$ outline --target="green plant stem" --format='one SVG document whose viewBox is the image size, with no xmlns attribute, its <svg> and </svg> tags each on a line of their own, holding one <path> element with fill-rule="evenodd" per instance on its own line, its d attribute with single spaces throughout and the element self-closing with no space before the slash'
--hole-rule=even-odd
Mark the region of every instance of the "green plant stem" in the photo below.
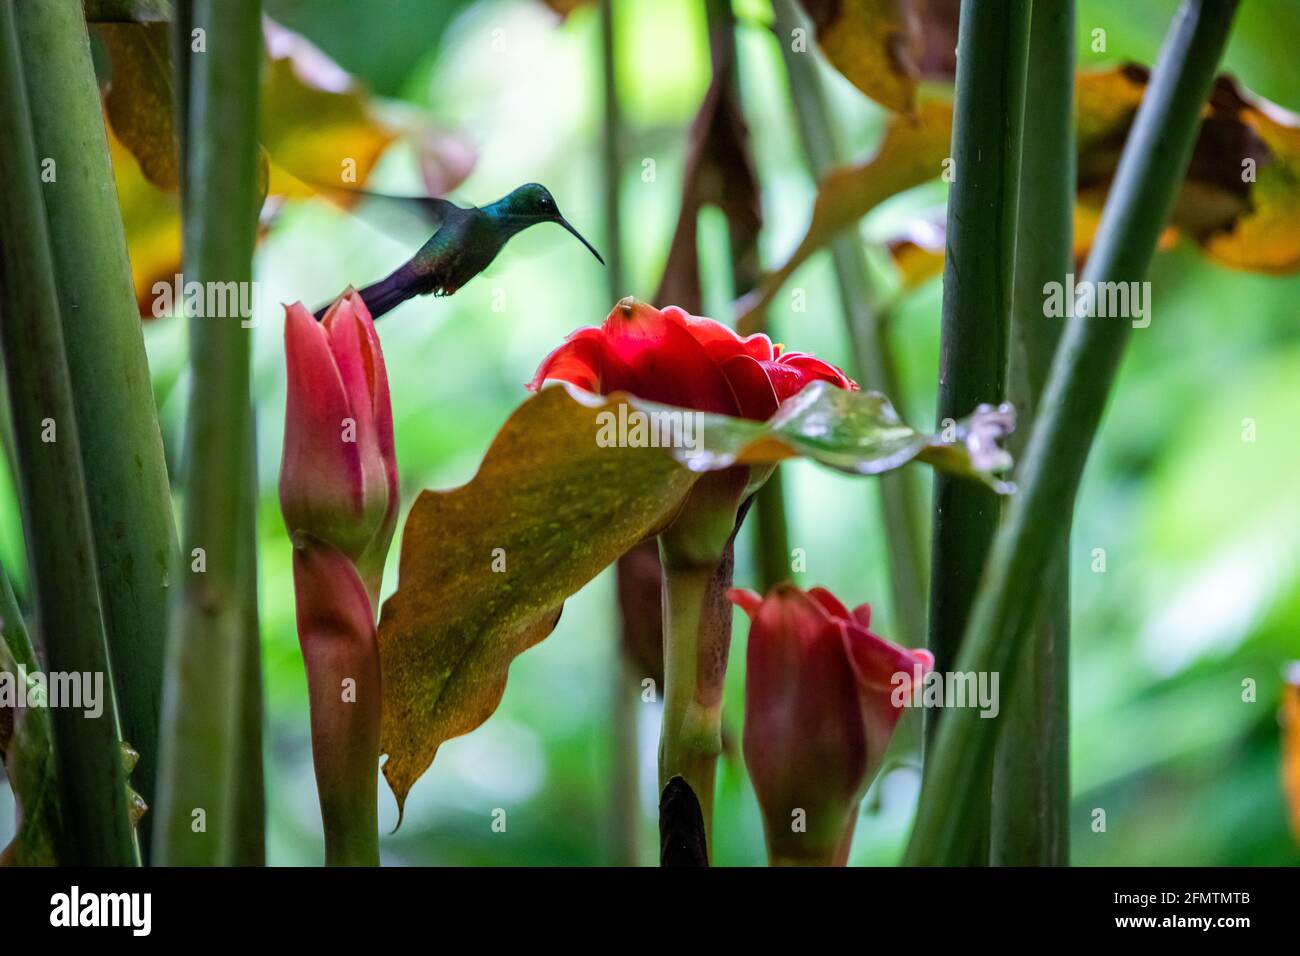
<svg viewBox="0 0 1300 956">
<path fill-rule="evenodd" d="M 638 685 L 621 634 L 617 634 L 611 658 L 610 710 L 612 747 L 610 781 L 610 839 L 614 866 L 635 866 L 640 864 L 639 838 L 641 818 L 636 720 Z M 617 80 L 616 19 L 613 0 L 600 0 L 603 115 L 602 163 L 605 198 L 605 251 L 607 266 L 608 296 L 611 306 L 625 295 L 621 234 L 622 207 L 621 198 L 623 122 Z M 625 623 L 630 610 L 620 605 L 619 614 Z"/>
<path fill-rule="evenodd" d="M 1022 465 L 1020 489 L 998 534 L 958 665 L 960 670 L 999 672 L 1002 694 L 1014 694 L 1021 655 L 1037 609 L 1043 572 L 1064 539 L 1087 457 L 1131 329 L 1125 319 L 1072 316 L 1056 353 Z M 1228 36 L 1236 0 L 1184 0 L 1167 36 L 1121 158 L 1082 281 L 1134 282 L 1143 280 L 1189 160 L 1201 119 L 1201 111 Z M 990 765 L 999 729 L 997 720 L 984 720 L 969 708 L 952 711 L 941 723 L 923 784 L 916 822 L 905 859 L 910 865 L 945 864 L 965 859 L 982 810 L 963 797 Z"/>
<path fill-rule="evenodd" d="M 258 599 L 257 550 L 257 500 L 258 492 L 254 411 L 250 409 L 248 423 L 249 473 L 243 487 L 245 493 L 242 508 L 242 520 L 246 522 L 242 543 L 244 552 L 241 566 L 243 605 L 243 669 L 239 715 L 235 838 L 233 864 L 240 866 L 265 866 L 265 790 L 263 744 L 263 689 Z"/>
<path fill-rule="evenodd" d="M 8 390 L 20 468 L 18 476 L 28 554 L 29 577 L 49 670 L 100 675 L 103 680 L 103 712 L 91 718 L 82 708 L 51 708 L 63 828 L 59 859 L 66 864 L 130 865 L 138 862 L 137 846 L 129 823 L 116 710 L 96 580 L 95 559 L 74 407 L 47 229 L 43 189 L 32 130 L 13 4 L 0 4 L 0 171 L 0 249 L 0 311 Z"/>
<path fill-rule="evenodd" d="M 721 716 L 723 691 L 731 637 L 732 608 L 725 594 L 733 581 L 735 536 L 743 513 L 741 503 L 757 482 L 749 468 L 741 467 L 707 476 L 697 483 L 671 526 L 658 536 L 663 570 L 664 680 L 663 720 L 660 741 L 660 794 L 671 779 L 679 775 L 691 787 L 700 805 L 707 846 L 712 847 L 712 816 L 717 759 L 722 749 Z"/>
<path fill-rule="evenodd" d="M 1062 282 L 1073 267 L 1073 213 L 1076 173 L 1074 109 L 1074 3 L 1035 3 L 1031 21 L 1024 126 L 1033 132 L 1023 140 L 1009 389 L 1018 417 L 1018 427 L 1008 443 L 1015 459 L 1023 453 L 1065 320 L 1043 315 L 1043 289 L 1048 282 Z M 1022 657 L 1020 682 L 1014 695 L 1003 698 L 1007 721 L 1000 736 L 994 767 L 989 861 L 996 865 L 1068 865 L 1069 751 L 1069 539 L 1068 528 L 1058 544 L 1043 582 L 1043 599 Z"/>
<path fill-rule="evenodd" d="M 791 546 L 789 536 L 782 471 L 778 466 L 762 488 L 755 495 L 754 508 L 754 553 L 759 589 L 764 595 L 777 584 L 792 580 Z"/>
<path fill-rule="evenodd" d="M 954 177 L 948 203 L 938 400 L 939 427 L 972 412 L 979 403 L 996 403 L 1004 399 L 1008 347 L 1030 4 L 1024 0 L 963 0 L 961 6 L 953 138 Z M 931 568 L 930 645 L 938 672 L 952 669 L 984 562 L 1000 515 L 999 498 L 986 487 L 936 473 Z"/>
<path fill-rule="evenodd" d="M 247 583 L 250 579 L 246 485 L 250 472 L 250 331 L 233 317 L 191 317 L 192 386 L 186 435 L 183 559 L 187 561 L 172 609 L 164 703 L 164 732 L 155 829 L 157 860 L 170 865 L 213 865 L 233 862 L 237 840 L 240 744 L 246 656 Z M 254 0 L 194 0 L 191 24 L 204 30 L 207 52 L 189 57 L 188 120 L 184 133 L 185 259 L 187 281 L 249 283 L 257 212 L 257 113 L 260 54 L 260 4 Z M 205 566 L 197 570 L 199 548 Z"/>
<path fill-rule="evenodd" d="M 93 531 L 102 604 L 124 739 L 140 753 L 131 784 L 152 805 L 158 753 L 158 733 L 169 584 L 175 578 L 177 543 L 166 464 L 104 126 L 103 111 L 79 0 L 21 0 L 15 7 L 19 39 L 22 46 L 38 156 L 52 158 L 57 179 L 44 189 L 53 259 Z M 147 833 L 141 833 L 142 844 L 147 856 Z"/>
<path fill-rule="evenodd" d="M 1028 0 L 961 0 L 953 139 L 954 178 L 948 201 L 937 414 L 940 431 L 983 403 L 999 403 L 1004 397 L 1007 364 L 1030 5 Z M 935 657 L 935 670 L 942 673 L 952 670 L 1001 510 L 1000 498 L 986 487 L 942 474 L 934 475 L 928 645 Z M 965 798 L 982 805 L 986 831 L 981 845 L 972 847 L 967 863 L 986 862 L 991 775 L 973 783 Z M 929 742 L 945 716 L 937 709 L 926 712 L 926 737 Z"/>
<path fill-rule="evenodd" d="M 681 776 L 694 792 L 701 808 L 708 845 L 712 847 L 712 818 L 717 759 L 721 752 L 721 702 L 723 672 L 709 670 L 710 648 L 729 646 L 731 609 L 724 596 L 731 579 L 731 546 L 717 562 L 676 565 L 665 559 L 665 679 L 660 761 L 660 792 L 672 777 Z"/>
<path fill-rule="evenodd" d="M 915 469 L 901 469 L 879 477 L 880 507 L 889 559 L 891 594 L 897 640 L 914 647 L 924 642 L 928 583 L 920 490 Z M 865 253 L 858 237 L 850 233 L 832 240 L 831 250 L 841 308 L 854 356 L 854 373 L 864 387 L 881 391 L 897 403 L 902 400 L 902 387 L 889 339 L 886 317 L 874 300 Z M 841 161 L 842 151 L 833 126 L 813 53 L 793 51 L 790 38 L 794 29 L 809 26 L 790 0 L 774 0 L 775 32 L 785 63 L 797 126 L 808 166 L 814 177 L 820 177 Z"/>
</svg>

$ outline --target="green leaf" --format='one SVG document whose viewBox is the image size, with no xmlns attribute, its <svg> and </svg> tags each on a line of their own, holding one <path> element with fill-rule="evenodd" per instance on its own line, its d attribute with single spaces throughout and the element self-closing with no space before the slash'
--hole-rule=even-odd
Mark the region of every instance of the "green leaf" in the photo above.
<svg viewBox="0 0 1300 956">
<path fill-rule="evenodd" d="M 849 392 L 824 381 L 814 382 L 783 404 L 768 422 L 760 422 L 701 412 L 700 449 L 676 447 L 669 451 L 693 472 L 717 471 L 735 465 L 772 464 L 791 457 L 805 457 L 849 474 L 876 475 L 902 467 L 913 460 L 924 461 L 944 471 L 981 481 L 1003 494 L 1012 489 L 991 474 L 1009 468 L 1011 460 L 999 443 L 1014 429 L 1014 415 L 1009 407 L 997 409 L 982 407 L 971 416 L 953 424 L 950 437 L 917 432 L 902 421 L 886 396 L 876 391 Z M 630 403 L 647 412 L 681 413 L 676 409 L 632 398 Z"/>
<path fill-rule="evenodd" d="M 55 852 L 58 830 L 58 806 L 49 711 L 41 707 L 0 708 L 0 761 L 4 766 L 18 804 L 19 824 L 14 840 L 0 852 L 0 865 L 53 865 L 57 862 Z M 0 674 L 16 681 L 20 664 L 29 676 L 34 674 L 39 666 L 7 578 L 0 567 Z"/>
<path fill-rule="evenodd" d="M 383 770 L 400 806 L 443 742 L 475 729 L 493 713 L 503 694 L 510 662 L 553 630 L 565 600 L 636 543 L 656 534 L 672 520 L 700 473 L 740 464 L 763 465 L 801 454 L 851 474 L 876 474 L 916 460 L 996 484 L 983 470 L 1008 463 L 997 444 L 1010 428 L 1009 411 L 985 411 L 952 426 L 952 444 L 903 425 L 887 399 L 877 393 L 845 391 L 815 382 L 763 423 L 676 409 L 617 394 L 608 398 L 553 385 L 521 404 L 498 433 L 473 481 L 455 490 L 422 493 L 411 509 L 402 539 L 398 591 L 383 605 L 378 636 L 384 692 L 381 752 L 389 754 Z M 611 421 L 635 412 L 701 415 L 697 449 L 611 446 L 600 437 Z"/>
</svg>

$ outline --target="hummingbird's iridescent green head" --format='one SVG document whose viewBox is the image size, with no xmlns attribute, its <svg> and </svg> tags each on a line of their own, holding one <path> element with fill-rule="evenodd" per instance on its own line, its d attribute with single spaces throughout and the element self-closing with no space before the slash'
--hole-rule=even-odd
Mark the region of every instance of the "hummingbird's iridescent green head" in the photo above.
<svg viewBox="0 0 1300 956">
<path fill-rule="evenodd" d="M 508 195 L 492 205 L 492 212 L 520 229 L 542 222 L 553 222 L 562 226 L 587 247 L 603 266 L 605 261 L 594 248 L 561 214 L 555 201 L 548 189 L 539 183 L 528 183 L 517 188 Z"/>
</svg>

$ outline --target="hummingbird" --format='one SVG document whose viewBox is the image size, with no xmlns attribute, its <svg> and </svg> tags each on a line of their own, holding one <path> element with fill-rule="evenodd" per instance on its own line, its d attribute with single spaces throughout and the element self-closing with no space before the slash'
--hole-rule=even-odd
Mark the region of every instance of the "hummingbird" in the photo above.
<svg viewBox="0 0 1300 956">
<path fill-rule="evenodd" d="M 529 183 L 515 189 L 506 196 L 486 206 L 462 208 L 445 199 L 426 197 L 416 199 L 427 219 L 435 225 L 436 230 L 415 255 L 385 278 L 361 289 L 359 293 L 375 320 L 409 298 L 419 295 L 452 295 L 493 261 L 509 239 L 530 226 L 549 221 L 560 225 L 575 237 L 604 265 L 604 260 L 596 250 L 563 216 L 550 192 L 541 184 Z M 323 307 L 314 314 L 318 321 L 322 319 L 328 307 Z"/>
</svg>

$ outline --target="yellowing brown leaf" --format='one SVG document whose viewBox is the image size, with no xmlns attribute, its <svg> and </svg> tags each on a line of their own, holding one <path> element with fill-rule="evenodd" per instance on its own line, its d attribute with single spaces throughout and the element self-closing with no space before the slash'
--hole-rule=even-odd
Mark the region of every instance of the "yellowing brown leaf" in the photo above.
<svg viewBox="0 0 1300 956">
<path fill-rule="evenodd" d="M 637 542 L 655 533 L 672 515 L 697 477 L 657 449 L 602 447 L 596 443 L 599 409 L 578 404 L 562 387 L 549 387 L 520 406 L 500 430 L 472 482 L 449 492 L 424 491 L 412 507 L 402 536 L 398 591 L 384 604 L 378 632 L 384 697 L 381 751 L 389 756 L 382 770 L 400 805 L 445 740 L 472 731 L 491 715 L 503 694 L 511 660 L 551 633 L 566 599 Z"/>
<path fill-rule="evenodd" d="M 173 123 L 174 115 L 169 30 L 167 22 L 142 24 L 132 23 L 105 23 L 96 28 L 107 53 L 111 72 L 104 104 L 116 138 L 136 157 L 146 178 L 155 185 L 165 190 L 175 190 L 178 184 L 177 140 Z"/>
<path fill-rule="evenodd" d="M 816 30 L 817 42 L 827 59 L 862 92 L 881 105 L 896 112 L 911 112 L 914 107 L 922 46 L 921 27 L 910 0 L 801 0 Z"/>
<path fill-rule="evenodd" d="M 745 299 L 737 327 L 746 332 L 761 329 L 764 315 L 777 291 L 808 258 L 841 231 L 851 226 L 885 199 L 936 177 L 941 173 L 943 160 L 949 155 L 951 141 L 952 105 L 945 101 L 931 101 L 922 104 L 915 117 L 899 115 L 890 118 L 878 151 L 865 163 L 830 170 L 820 183 L 809 227 L 803 239 L 783 266 L 763 278 L 755 294 Z"/>
<path fill-rule="evenodd" d="M 1300 844 L 1300 663 L 1291 663 L 1288 679 L 1283 688 L 1282 725 L 1282 763 L 1283 785 L 1289 807 L 1291 826 L 1296 840 Z"/>
<path fill-rule="evenodd" d="M 123 225 L 127 240 L 135 294 L 143 317 L 151 318 L 152 286 L 159 281 L 171 284 L 181 268 L 181 225 L 179 195 L 161 189 L 145 177 L 138 162 L 110 128 L 108 132 L 110 153 Z"/>
<path fill-rule="evenodd" d="M 263 73 L 261 115 L 262 141 L 272 160 L 270 190 L 273 194 L 292 197 L 312 196 L 318 187 L 363 184 L 381 153 L 396 137 L 398 131 L 376 119 L 363 93 L 356 90 L 334 91 L 312 86 L 300 77 L 291 58 L 286 57 L 266 63 Z"/>
<path fill-rule="evenodd" d="M 1290 274 L 1300 269 L 1300 124 L 1295 116 L 1274 118 L 1275 113 L 1259 108 L 1246 108 L 1239 113 L 1240 121 L 1254 133 L 1267 149 L 1269 156 L 1266 162 L 1256 162 L 1256 181 L 1250 191 L 1250 210 L 1238 217 L 1227 231 L 1213 233 L 1203 238 L 1203 246 L 1210 256 L 1223 264 L 1242 269 L 1279 274 Z"/>
</svg>

